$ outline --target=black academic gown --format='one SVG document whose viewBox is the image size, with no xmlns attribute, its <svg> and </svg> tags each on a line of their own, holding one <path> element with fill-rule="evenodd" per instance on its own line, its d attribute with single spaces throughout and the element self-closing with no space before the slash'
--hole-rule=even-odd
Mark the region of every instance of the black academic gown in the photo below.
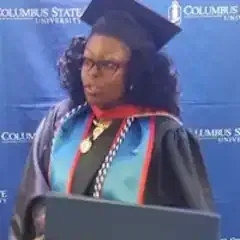
<svg viewBox="0 0 240 240">
<path fill-rule="evenodd" d="M 192 135 L 180 126 L 175 124 L 165 117 L 158 117 L 156 121 L 156 136 L 148 177 L 145 194 L 145 204 L 177 207 L 195 209 L 206 211 L 214 211 L 214 206 L 210 187 L 198 143 Z M 56 123 L 72 108 L 71 101 L 67 100 L 60 103 L 53 108 L 42 122 L 39 127 L 32 145 L 25 169 L 24 177 L 16 203 L 12 219 L 9 240 L 28 240 L 32 239 L 37 235 L 41 235 L 44 231 L 38 224 L 38 219 L 44 212 L 44 198 L 40 197 L 50 190 L 48 182 L 48 169 L 51 143 L 53 136 Z M 93 191 L 93 185 L 95 178 L 96 169 L 88 176 L 81 180 L 81 171 L 82 167 L 78 166 L 73 184 L 73 193 L 87 195 L 91 196 Z M 100 146 L 103 141 L 95 142 L 94 144 L 100 144 L 99 149 L 103 148 L 102 152 L 109 149 L 107 146 L 111 141 L 107 140 L 106 146 Z M 109 130 L 110 140 L 115 136 L 114 128 Z M 98 151 L 97 156 L 102 154 Z M 81 163 L 85 162 L 81 159 Z"/>
</svg>

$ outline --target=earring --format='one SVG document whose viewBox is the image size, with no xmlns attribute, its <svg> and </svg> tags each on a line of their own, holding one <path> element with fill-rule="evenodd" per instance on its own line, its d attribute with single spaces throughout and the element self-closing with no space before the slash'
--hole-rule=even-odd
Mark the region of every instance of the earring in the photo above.
<svg viewBox="0 0 240 240">
<path fill-rule="evenodd" d="M 134 87 L 132 83 L 129 88 L 129 91 L 132 91 Z"/>
</svg>

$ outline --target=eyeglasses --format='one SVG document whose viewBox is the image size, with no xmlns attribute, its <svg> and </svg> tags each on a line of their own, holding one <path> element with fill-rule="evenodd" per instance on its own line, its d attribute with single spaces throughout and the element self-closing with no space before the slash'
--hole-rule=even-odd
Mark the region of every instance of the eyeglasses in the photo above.
<svg viewBox="0 0 240 240">
<path fill-rule="evenodd" d="M 105 60 L 100 60 L 96 61 L 92 59 L 85 57 L 83 57 L 82 60 L 82 67 L 89 72 L 95 65 L 97 69 L 101 74 L 106 74 L 113 75 L 118 69 L 123 67 L 125 66 L 127 62 L 120 62 Z"/>
</svg>

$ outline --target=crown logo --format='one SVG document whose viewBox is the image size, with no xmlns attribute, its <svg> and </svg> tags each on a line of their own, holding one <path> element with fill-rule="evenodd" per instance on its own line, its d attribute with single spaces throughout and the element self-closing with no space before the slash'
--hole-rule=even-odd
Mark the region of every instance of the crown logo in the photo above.
<svg viewBox="0 0 240 240">
<path fill-rule="evenodd" d="M 178 0 L 173 0 L 171 5 L 168 9 L 168 19 L 173 23 L 177 25 L 180 25 L 181 24 L 182 16 L 182 10 L 180 4 Z"/>
</svg>

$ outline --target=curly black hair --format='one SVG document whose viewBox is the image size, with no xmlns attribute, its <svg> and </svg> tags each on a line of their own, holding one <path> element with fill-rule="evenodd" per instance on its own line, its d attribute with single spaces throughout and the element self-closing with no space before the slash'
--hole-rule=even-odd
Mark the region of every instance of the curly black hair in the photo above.
<svg viewBox="0 0 240 240">
<path fill-rule="evenodd" d="M 124 96 L 125 103 L 137 106 L 150 108 L 158 110 L 164 110 L 178 117 L 180 114 L 179 103 L 178 80 L 178 75 L 176 69 L 172 66 L 174 66 L 167 56 L 163 53 L 156 53 L 154 57 L 151 59 L 151 63 L 146 63 L 146 59 L 142 55 L 141 51 L 132 51 L 130 62 L 129 62 L 125 85 L 125 98 Z M 83 88 L 81 81 L 81 74 L 80 74 L 84 49 L 87 41 L 83 36 L 77 36 L 72 39 L 70 46 L 66 50 L 58 62 L 61 84 L 63 88 L 67 90 L 69 95 L 72 100 L 74 105 L 79 105 L 85 103 L 85 98 Z M 151 66 L 152 67 L 145 67 L 143 66 Z"/>
</svg>

